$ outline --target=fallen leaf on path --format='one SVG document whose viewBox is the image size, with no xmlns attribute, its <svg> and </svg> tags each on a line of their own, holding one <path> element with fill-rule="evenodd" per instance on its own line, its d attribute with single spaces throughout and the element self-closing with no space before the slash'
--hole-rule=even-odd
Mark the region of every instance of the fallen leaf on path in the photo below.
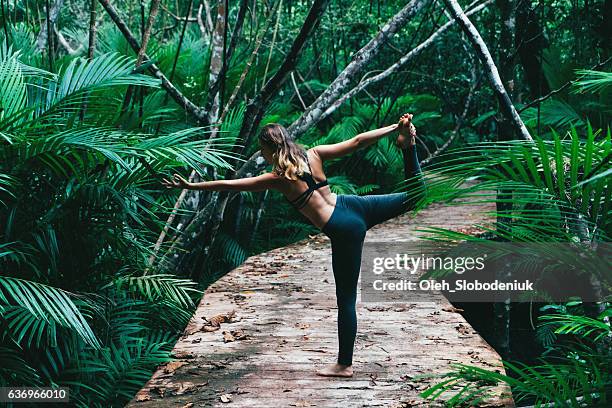
<svg viewBox="0 0 612 408">
<path fill-rule="evenodd" d="M 221 402 L 226 403 L 228 403 L 232 401 L 232 398 L 231 394 L 222 394 L 220 397 Z"/>
<path fill-rule="evenodd" d="M 465 310 L 458 308 L 457 308 L 453 306 L 449 306 L 449 307 L 442 308 L 442 312 L 443 311 L 454 313 L 462 312 Z"/>
<path fill-rule="evenodd" d="M 219 327 L 221 323 L 230 322 L 234 317 L 236 313 L 234 309 L 230 312 L 225 314 L 221 314 L 211 317 L 213 318 L 208 319 L 204 316 L 203 318 L 210 326 Z"/>
<path fill-rule="evenodd" d="M 163 369 L 164 373 L 168 374 L 173 373 L 179 368 L 183 366 L 188 364 L 188 362 L 182 361 L 173 361 L 166 364 Z"/>
<path fill-rule="evenodd" d="M 230 342 L 232 342 L 238 340 L 242 340 L 247 338 L 247 336 L 243 331 L 239 329 L 239 330 L 224 331 L 222 332 L 224 340 L 225 343 Z"/>
<path fill-rule="evenodd" d="M 173 353 L 172 351 L 172 356 L 177 359 L 183 360 L 187 360 L 192 359 L 195 357 L 193 353 L 185 351 L 174 351 Z"/>
<path fill-rule="evenodd" d="M 135 398 L 137 402 L 142 402 L 151 400 L 151 396 L 150 395 L 147 391 L 142 390 L 138 392 Z"/>
<path fill-rule="evenodd" d="M 365 306 L 366 310 L 375 312 L 383 311 L 387 311 L 391 308 L 383 306 Z"/>
<path fill-rule="evenodd" d="M 470 329 L 466 326 L 460 323 L 458 326 L 455 326 L 456 330 L 461 334 L 467 335 L 470 334 Z"/>
<path fill-rule="evenodd" d="M 181 382 L 183 383 L 179 383 L 178 388 L 175 392 L 174 394 L 177 395 L 183 395 L 183 394 L 195 392 L 197 389 L 197 385 L 191 382 Z"/>
<path fill-rule="evenodd" d="M 225 331 L 221 334 L 223 334 L 223 339 L 225 343 L 230 342 L 231 342 L 235 341 L 235 337 L 228 331 Z"/>
<path fill-rule="evenodd" d="M 294 403 L 290 404 L 290 406 L 301 407 L 307 407 L 316 406 L 305 400 L 298 400 Z"/>
</svg>

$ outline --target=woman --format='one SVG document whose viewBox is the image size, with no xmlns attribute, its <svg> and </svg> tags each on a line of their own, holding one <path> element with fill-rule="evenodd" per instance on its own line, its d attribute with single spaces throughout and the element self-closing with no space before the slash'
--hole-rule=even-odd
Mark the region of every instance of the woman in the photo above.
<svg viewBox="0 0 612 408">
<path fill-rule="evenodd" d="M 398 129 L 399 133 L 396 143 L 402 151 L 406 178 L 416 182 L 417 192 L 424 191 L 415 144 L 416 131 L 412 123 L 412 114 L 404 114 L 396 124 L 359 134 L 351 139 L 336 144 L 315 146 L 307 151 L 293 141 L 284 127 L 278 124 L 269 124 L 264 126 L 259 136 L 261 152 L 266 161 L 274 166 L 272 171 L 255 177 L 192 183 L 175 173 L 173 181 L 164 179 L 164 185 L 181 189 L 259 191 L 275 189 L 281 192 L 290 203 L 331 239 L 333 272 L 336 285 L 338 316 L 339 353 L 337 363 L 324 368 L 316 373 L 323 376 L 349 377 L 353 375 L 352 363 L 353 349 L 357 330 L 356 305 L 357 285 L 360 269 L 362 247 L 367 230 L 373 226 L 396 216 L 412 208 L 414 201 L 408 198 L 418 196 L 404 192 L 390 194 L 361 196 L 355 195 L 338 195 L 330 191 L 322 166 L 323 161 L 345 156 L 374 143 L 379 139 L 393 133 Z"/>
</svg>

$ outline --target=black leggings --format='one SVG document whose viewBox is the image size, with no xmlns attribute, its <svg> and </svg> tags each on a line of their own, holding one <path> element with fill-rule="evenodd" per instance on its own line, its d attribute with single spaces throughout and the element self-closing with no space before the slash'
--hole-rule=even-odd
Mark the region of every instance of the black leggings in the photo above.
<svg viewBox="0 0 612 408">
<path fill-rule="evenodd" d="M 337 195 L 337 201 L 334 211 L 322 230 L 331 240 L 333 273 L 336 286 L 336 292 L 338 311 L 338 329 L 339 347 L 338 364 L 351 365 L 357 328 L 356 303 L 358 278 L 360 271 L 362 247 L 366 233 L 371 227 L 401 214 L 413 208 L 418 195 L 409 194 L 405 191 L 391 194 L 361 196 L 355 195 Z M 421 176 L 421 172 L 415 147 L 403 150 L 405 176 L 412 181 L 408 186 L 424 191 L 424 186 Z"/>
</svg>

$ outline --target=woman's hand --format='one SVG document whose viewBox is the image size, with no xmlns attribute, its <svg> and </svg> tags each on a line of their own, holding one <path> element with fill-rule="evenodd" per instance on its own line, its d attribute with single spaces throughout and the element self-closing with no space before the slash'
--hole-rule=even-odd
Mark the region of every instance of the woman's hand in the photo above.
<svg viewBox="0 0 612 408">
<path fill-rule="evenodd" d="M 162 184 L 166 186 L 168 188 L 177 188 L 186 189 L 190 188 L 191 184 L 191 183 L 178 174 L 175 173 L 173 176 L 173 180 L 171 181 L 164 178 L 162 182 Z"/>
<path fill-rule="evenodd" d="M 416 129 L 412 123 L 413 114 L 406 113 L 400 117 L 399 122 L 399 135 L 396 142 L 401 149 L 405 149 L 409 146 L 414 146 L 416 143 Z"/>
</svg>

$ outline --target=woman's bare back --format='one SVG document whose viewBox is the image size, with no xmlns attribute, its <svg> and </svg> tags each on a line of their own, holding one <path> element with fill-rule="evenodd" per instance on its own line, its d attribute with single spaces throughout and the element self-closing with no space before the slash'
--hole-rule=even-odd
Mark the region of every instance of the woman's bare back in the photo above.
<svg viewBox="0 0 612 408">
<path fill-rule="evenodd" d="M 311 221 L 317 228 L 321 229 L 329 219 L 335 207 L 336 201 L 336 194 L 331 191 L 330 187 L 327 185 L 314 190 L 306 203 L 299 211 Z M 279 191 L 290 201 L 295 199 L 308 189 L 307 183 L 302 180 L 298 180 L 294 181 L 283 178 L 283 182 L 279 186 Z M 312 172 L 312 176 L 316 182 L 326 180 L 321 159 L 314 149 L 309 149 L 307 152 L 310 168 Z"/>
</svg>

